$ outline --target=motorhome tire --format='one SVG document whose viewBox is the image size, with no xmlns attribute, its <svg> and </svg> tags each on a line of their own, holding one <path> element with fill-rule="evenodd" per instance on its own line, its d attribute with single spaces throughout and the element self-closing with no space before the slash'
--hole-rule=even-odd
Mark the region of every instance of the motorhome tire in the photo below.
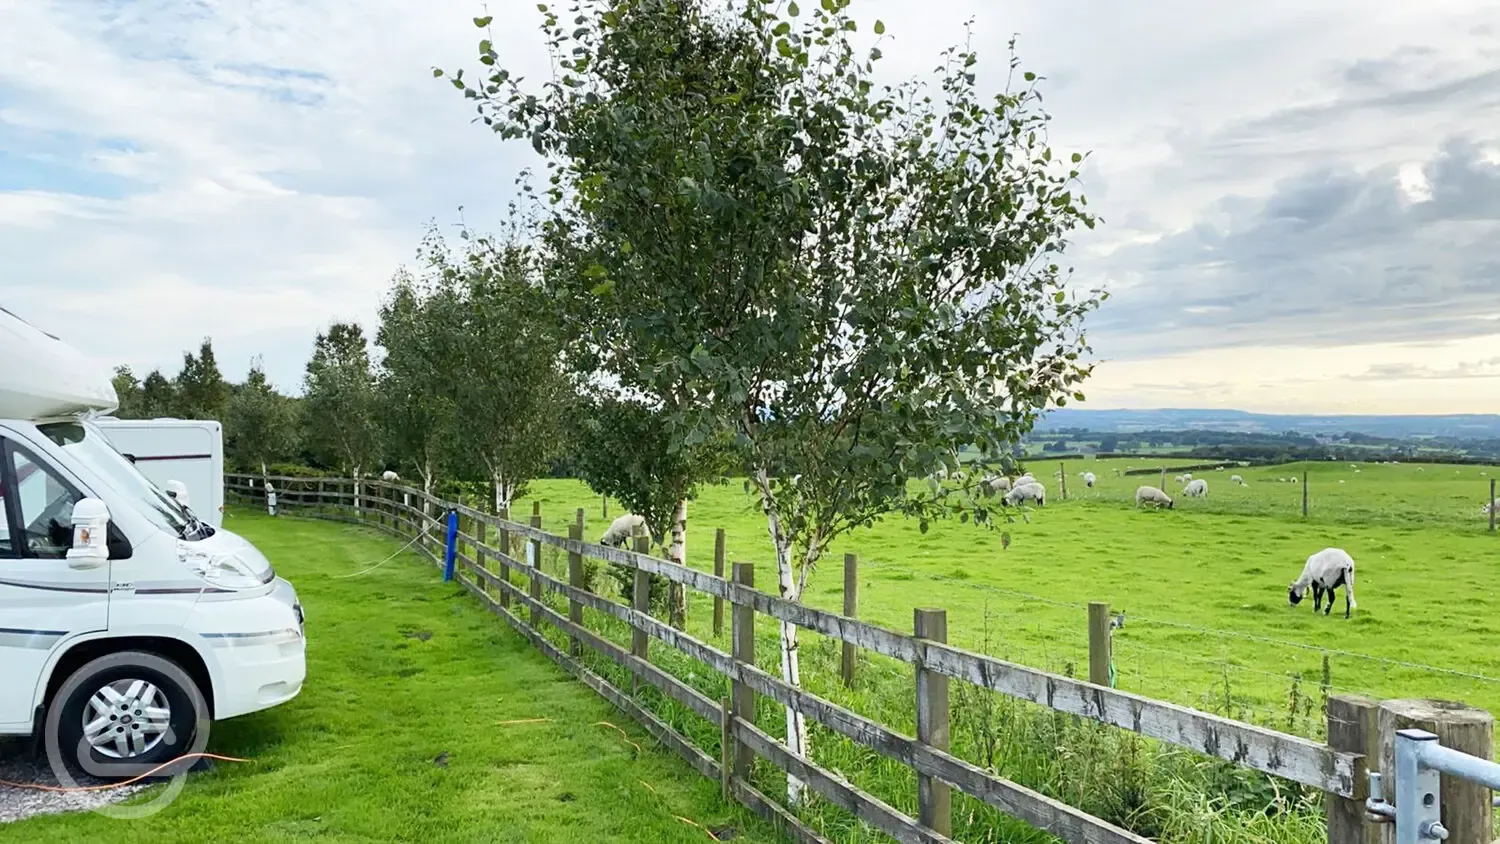
<svg viewBox="0 0 1500 844">
<path fill-rule="evenodd" d="M 44 739 L 48 759 L 58 779 L 84 777 L 116 781 L 138 777 L 187 754 L 201 751 L 207 740 L 209 710 L 201 691 L 188 673 L 174 661 L 160 655 L 142 651 L 124 651 L 96 658 L 76 670 L 61 686 L 48 709 Z M 183 773 L 194 761 L 189 759 L 151 774 L 154 779 Z"/>
</svg>

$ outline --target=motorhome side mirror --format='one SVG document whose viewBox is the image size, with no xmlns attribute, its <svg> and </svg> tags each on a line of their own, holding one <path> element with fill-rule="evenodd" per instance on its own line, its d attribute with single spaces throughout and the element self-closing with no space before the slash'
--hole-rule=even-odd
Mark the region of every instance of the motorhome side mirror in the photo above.
<svg viewBox="0 0 1500 844">
<path fill-rule="evenodd" d="M 187 487 L 183 482 L 176 480 L 168 480 L 165 484 L 165 492 L 173 498 L 182 506 L 186 508 L 190 506 L 189 495 Z"/>
<path fill-rule="evenodd" d="M 96 568 L 108 562 L 110 558 L 108 540 L 110 520 L 107 506 L 102 500 L 95 498 L 83 498 L 74 504 L 71 517 L 72 531 L 72 542 L 66 556 L 70 568 L 83 570 Z"/>
</svg>

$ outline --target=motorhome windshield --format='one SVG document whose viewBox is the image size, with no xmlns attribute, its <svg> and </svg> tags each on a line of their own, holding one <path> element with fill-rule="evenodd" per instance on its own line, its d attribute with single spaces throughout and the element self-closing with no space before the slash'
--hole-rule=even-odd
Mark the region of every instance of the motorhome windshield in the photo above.
<svg viewBox="0 0 1500 844">
<path fill-rule="evenodd" d="M 159 527 L 180 537 L 196 539 L 200 523 L 177 503 L 148 480 L 91 424 L 77 422 L 60 422 L 39 425 L 38 429 L 70 456 L 86 464 L 107 478 L 118 491 L 129 496 L 143 515 Z"/>
</svg>

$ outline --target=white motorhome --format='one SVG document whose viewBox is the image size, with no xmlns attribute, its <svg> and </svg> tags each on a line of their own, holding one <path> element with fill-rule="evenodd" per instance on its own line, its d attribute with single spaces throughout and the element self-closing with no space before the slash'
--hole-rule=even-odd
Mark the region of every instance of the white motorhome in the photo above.
<svg viewBox="0 0 1500 844">
<path fill-rule="evenodd" d="M 67 771 L 111 778 L 136 775 L 201 747 L 208 723 L 279 705 L 300 693 L 305 674 L 303 612 L 292 585 L 276 575 L 266 558 L 245 539 L 202 522 L 147 479 L 103 435 L 90 416 L 113 409 L 118 402 L 107 376 L 67 345 L 0 308 L 0 680 L 0 735 L 33 735 Z"/>
<path fill-rule="evenodd" d="M 224 451 L 222 425 L 215 420 L 149 419 L 119 419 L 101 416 L 93 421 L 110 441 L 146 478 L 165 491 L 170 480 L 183 482 L 187 492 L 186 500 L 178 499 L 201 519 L 215 527 L 222 525 L 224 504 Z"/>
</svg>

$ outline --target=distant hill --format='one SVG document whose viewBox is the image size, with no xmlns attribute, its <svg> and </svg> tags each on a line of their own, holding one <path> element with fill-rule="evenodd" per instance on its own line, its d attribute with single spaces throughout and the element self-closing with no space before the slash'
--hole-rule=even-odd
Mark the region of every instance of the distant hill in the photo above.
<svg viewBox="0 0 1500 844">
<path fill-rule="evenodd" d="M 1421 415 L 1292 415 L 1260 414 L 1234 410 L 1171 409 L 1117 410 L 1061 408 L 1051 412 L 1037 423 L 1036 430 L 1082 429 L 1106 433 L 1125 433 L 1153 430 L 1203 430 L 1277 434 L 1293 431 L 1311 435 L 1330 435 L 1352 432 L 1379 437 L 1402 438 L 1436 437 L 1470 439 L 1500 439 L 1500 414 Z"/>
</svg>

